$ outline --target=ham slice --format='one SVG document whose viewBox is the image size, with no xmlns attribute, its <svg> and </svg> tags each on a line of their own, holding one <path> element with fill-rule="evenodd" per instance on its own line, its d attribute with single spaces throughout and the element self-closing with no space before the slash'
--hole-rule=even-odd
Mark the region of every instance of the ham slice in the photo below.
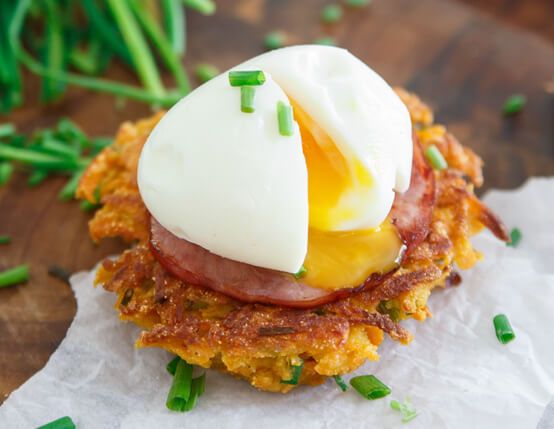
<svg viewBox="0 0 554 429">
<path fill-rule="evenodd" d="M 150 244 L 152 252 L 161 264 L 176 277 L 187 283 L 206 287 L 245 302 L 255 302 L 301 308 L 311 308 L 344 297 L 359 290 L 377 285 L 392 274 L 394 270 L 383 275 L 376 273 L 372 275 L 362 284 L 355 288 L 336 290 L 319 289 L 304 283 L 290 274 L 242 263 L 218 256 L 199 246 L 173 235 L 151 216 L 151 235 Z M 404 194 L 397 194 L 390 215 L 391 219 L 406 247 L 405 256 L 418 246 L 425 238 L 428 233 L 434 203 L 435 191 L 434 175 L 427 163 L 417 137 L 414 132 L 414 153 L 410 188 Z"/>
</svg>

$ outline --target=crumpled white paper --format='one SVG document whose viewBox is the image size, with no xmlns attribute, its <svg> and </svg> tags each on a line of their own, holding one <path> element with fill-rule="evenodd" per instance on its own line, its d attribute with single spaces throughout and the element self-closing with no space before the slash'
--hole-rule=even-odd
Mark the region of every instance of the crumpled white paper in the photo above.
<svg viewBox="0 0 554 429">
<path fill-rule="evenodd" d="M 400 414 L 390 408 L 390 399 L 403 400 L 408 395 L 420 414 L 406 428 L 535 428 L 554 391 L 554 178 L 529 180 L 522 188 L 512 191 L 493 191 L 485 197 L 486 203 L 500 214 L 509 228 L 517 226 L 524 236 L 516 248 L 507 247 L 487 232 L 475 238 L 475 247 L 485 254 L 485 261 L 463 274 L 462 286 L 435 291 L 428 304 L 436 316 L 422 323 L 411 321 L 403 323 L 414 333 L 415 339 L 408 347 L 387 339 L 380 349 L 381 361 L 365 363 L 355 374 L 374 374 L 392 388 L 392 394 L 383 399 L 368 402 L 351 388 L 344 394 L 331 378 L 320 387 L 301 387 L 286 395 L 258 391 L 246 382 L 208 370 L 205 393 L 191 413 L 177 413 L 166 410 L 165 401 L 172 381 L 164 368 L 172 356 L 161 350 L 132 348 L 140 329 L 131 323 L 121 324 L 113 307 L 115 295 L 92 287 L 94 271 L 77 274 L 70 279 L 78 301 L 77 314 L 64 340 L 44 368 L 13 393 L 0 408 L 0 428 L 26 429 L 35 427 L 65 415 L 71 416 L 79 429 L 98 428 L 292 428 L 394 428 L 402 426 Z M 498 313 L 506 313 L 516 333 L 516 339 L 507 345 L 500 344 L 495 336 L 492 319 Z"/>
</svg>

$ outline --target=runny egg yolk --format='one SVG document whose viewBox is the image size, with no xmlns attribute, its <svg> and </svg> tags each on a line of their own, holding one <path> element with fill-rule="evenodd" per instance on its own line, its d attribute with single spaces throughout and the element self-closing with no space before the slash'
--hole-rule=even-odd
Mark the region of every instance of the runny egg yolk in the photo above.
<svg viewBox="0 0 554 429">
<path fill-rule="evenodd" d="M 307 253 L 303 266 L 308 271 L 302 281 L 312 286 L 325 289 L 341 289 L 359 286 L 373 273 L 385 273 L 398 266 L 403 245 L 393 225 L 386 219 L 379 227 L 369 230 L 336 231 L 338 224 L 357 215 L 354 209 L 341 208 L 338 203 L 345 191 L 357 186 L 366 187 L 372 186 L 373 178 L 357 159 L 348 162 L 325 131 L 291 99 L 295 119 L 300 128 L 304 155 L 307 163 L 308 178 L 309 228 Z"/>
</svg>

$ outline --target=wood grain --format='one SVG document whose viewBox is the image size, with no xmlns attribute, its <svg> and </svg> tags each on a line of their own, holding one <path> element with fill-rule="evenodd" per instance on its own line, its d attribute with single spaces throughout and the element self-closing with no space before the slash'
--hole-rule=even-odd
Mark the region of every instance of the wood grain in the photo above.
<svg viewBox="0 0 554 429">
<path fill-rule="evenodd" d="M 534 175 L 554 175 L 553 98 L 543 91 L 543 85 L 554 74 L 554 49 L 551 43 L 551 18 L 534 10 L 549 10 L 548 1 L 532 0 L 533 10 L 508 1 L 493 0 L 479 1 L 479 9 L 454 0 L 376 0 L 369 8 L 361 10 L 348 9 L 342 21 L 331 27 L 319 24 L 319 12 L 325 0 L 242 0 L 230 2 L 220 1 L 218 13 L 211 18 L 189 13 L 189 44 L 186 62 L 189 67 L 199 62 L 210 62 L 224 69 L 261 52 L 263 35 L 269 30 L 282 29 L 287 33 L 289 43 L 308 43 L 329 34 L 380 73 L 392 84 L 404 86 L 416 92 L 435 109 L 437 120 L 446 124 L 466 144 L 482 155 L 485 161 L 485 187 L 511 188 L 518 186 L 528 177 Z M 87 221 L 90 215 L 80 211 L 76 202 L 62 203 L 55 198 L 64 180 L 55 178 L 35 189 L 27 189 L 24 176 L 18 176 L 6 187 L 0 188 L 0 233 L 13 236 L 12 244 L 0 247 L 0 269 L 29 261 L 32 266 L 31 280 L 26 284 L 0 290 L 0 401 L 43 366 L 64 336 L 75 312 L 75 301 L 69 286 L 46 275 L 48 264 L 57 263 L 73 271 L 90 269 L 104 256 L 121 251 L 125 247 L 116 239 L 94 246 L 87 235 Z M 62 103 L 55 106 L 37 107 L 38 80 L 28 75 L 26 91 L 28 101 L 25 107 L 4 119 L 16 123 L 20 130 L 32 132 L 35 128 L 54 124 L 60 116 L 69 116 L 92 135 L 112 135 L 122 121 L 152 114 L 149 107 L 129 101 L 122 111 L 116 110 L 113 98 L 74 88 Z M 505 98 L 516 91 L 529 97 L 524 111 L 512 118 L 503 118 L 500 113 Z M 111 77 L 132 81 L 133 77 L 115 66 L 109 73 Z"/>
</svg>

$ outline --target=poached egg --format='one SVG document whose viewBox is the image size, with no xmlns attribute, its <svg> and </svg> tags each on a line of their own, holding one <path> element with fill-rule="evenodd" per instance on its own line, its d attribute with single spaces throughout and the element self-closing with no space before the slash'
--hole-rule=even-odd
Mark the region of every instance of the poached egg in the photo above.
<svg viewBox="0 0 554 429">
<path fill-rule="evenodd" d="M 303 265 L 306 270 L 305 282 L 318 288 L 337 289 L 360 285 L 374 272 L 387 272 L 396 265 L 403 244 L 387 218 L 396 192 L 406 192 L 411 178 L 412 152 L 411 122 L 407 109 L 389 85 L 366 65 L 347 51 L 336 47 L 307 45 L 280 49 L 261 55 L 233 68 L 238 71 L 262 70 L 267 80 L 256 88 L 253 113 L 242 113 L 240 106 L 240 88 L 230 86 L 227 71 L 199 87 L 172 107 L 156 126 L 144 145 L 139 162 L 137 180 L 142 199 L 150 212 L 167 230 L 220 256 L 262 267 L 296 274 Z M 276 108 L 279 101 L 292 106 L 294 115 L 293 136 L 284 136 L 279 133 Z"/>
</svg>

